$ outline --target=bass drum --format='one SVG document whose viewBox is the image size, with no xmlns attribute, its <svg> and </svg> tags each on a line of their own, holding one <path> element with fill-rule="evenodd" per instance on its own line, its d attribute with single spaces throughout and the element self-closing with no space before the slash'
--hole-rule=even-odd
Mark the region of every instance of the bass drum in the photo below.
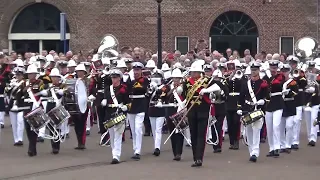
<svg viewBox="0 0 320 180">
<path fill-rule="evenodd" d="M 65 81 L 66 89 L 67 87 L 67 92 L 65 96 L 64 95 L 63 104 L 65 105 L 65 109 L 71 114 L 77 114 L 82 113 L 82 114 L 86 112 L 87 108 L 87 89 L 84 81 L 80 79 L 68 79 Z"/>
</svg>

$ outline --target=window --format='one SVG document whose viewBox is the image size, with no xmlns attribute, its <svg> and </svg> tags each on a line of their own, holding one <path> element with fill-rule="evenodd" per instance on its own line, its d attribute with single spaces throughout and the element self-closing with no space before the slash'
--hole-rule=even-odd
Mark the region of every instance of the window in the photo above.
<svg viewBox="0 0 320 180">
<path fill-rule="evenodd" d="M 189 50 L 189 37 L 175 37 L 175 50 L 179 50 L 182 54 L 186 54 Z"/>
<path fill-rule="evenodd" d="M 290 55 L 294 54 L 294 37 L 280 37 L 280 53 L 285 53 Z"/>
</svg>

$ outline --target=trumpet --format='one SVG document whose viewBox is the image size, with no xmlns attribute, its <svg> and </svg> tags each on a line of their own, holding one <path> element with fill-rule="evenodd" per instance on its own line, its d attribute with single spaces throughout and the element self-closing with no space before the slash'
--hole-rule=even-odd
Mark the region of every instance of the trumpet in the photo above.
<svg viewBox="0 0 320 180">
<path fill-rule="evenodd" d="M 295 79 L 296 78 L 300 76 L 300 70 L 298 69 L 294 69 L 292 73 L 292 75 Z"/>
<path fill-rule="evenodd" d="M 243 77 L 243 73 L 242 70 L 236 70 L 236 71 L 229 76 L 229 77 L 231 80 L 240 79 Z"/>
</svg>

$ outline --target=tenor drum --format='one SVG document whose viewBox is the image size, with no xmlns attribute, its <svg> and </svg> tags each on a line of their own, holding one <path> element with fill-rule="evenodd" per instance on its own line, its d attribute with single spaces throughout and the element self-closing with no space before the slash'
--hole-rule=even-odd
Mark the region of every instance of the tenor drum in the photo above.
<svg viewBox="0 0 320 180">
<path fill-rule="evenodd" d="M 241 117 L 241 121 L 244 126 L 246 126 L 255 122 L 259 120 L 264 117 L 264 112 L 261 110 L 258 110 L 254 111 L 248 114 Z"/>
<path fill-rule="evenodd" d="M 54 108 L 47 113 L 48 115 L 51 119 L 51 123 L 57 127 L 59 126 L 68 119 L 70 118 L 70 114 L 69 113 L 64 107 L 65 106 L 60 105 L 60 106 Z"/>
<path fill-rule="evenodd" d="M 185 108 L 175 114 L 169 117 L 169 119 L 171 119 L 173 123 L 177 128 L 181 128 L 183 130 L 187 129 L 189 126 L 187 119 L 188 118 L 183 119 L 181 118 L 185 117 L 185 116 L 187 112 L 187 108 Z M 179 123 L 180 121 L 180 125 Z"/>
<path fill-rule="evenodd" d="M 65 84 L 67 88 L 67 92 L 63 99 L 63 102 L 65 106 L 65 109 L 71 114 L 85 113 L 87 109 L 87 89 L 84 81 L 80 79 L 67 79 L 65 83 Z"/>
<path fill-rule="evenodd" d="M 24 116 L 24 117 L 33 130 L 37 131 L 43 127 L 51 121 L 50 117 L 46 114 L 45 114 L 44 110 L 40 107 L 38 107 Z"/>
<path fill-rule="evenodd" d="M 126 120 L 126 116 L 125 114 L 121 112 L 122 113 L 116 113 L 114 114 L 114 118 L 112 118 L 109 120 L 105 122 L 104 123 L 104 127 L 107 129 L 112 127 L 125 121 Z"/>
</svg>

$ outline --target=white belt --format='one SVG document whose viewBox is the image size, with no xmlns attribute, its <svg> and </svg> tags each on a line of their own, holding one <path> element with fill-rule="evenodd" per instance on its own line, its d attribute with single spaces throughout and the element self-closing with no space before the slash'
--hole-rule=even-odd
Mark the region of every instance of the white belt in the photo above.
<svg viewBox="0 0 320 180">
<path fill-rule="evenodd" d="M 303 89 L 298 89 L 299 92 L 303 92 Z"/>
<path fill-rule="evenodd" d="M 254 106 L 256 104 L 247 100 L 245 100 L 245 102 L 246 104 Z"/>
<path fill-rule="evenodd" d="M 101 89 L 96 92 L 103 93 L 104 91 L 104 89 Z"/>
<path fill-rule="evenodd" d="M 230 95 L 228 96 L 239 96 L 241 94 L 238 92 L 233 92 L 228 94 Z"/>
<path fill-rule="evenodd" d="M 4 94 L 0 94 L 0 97 L 4 97 Z"/>
<path fill-rule="evenodd" d="M 134 99 L 145 98 L 145 95 L 129 95 L 129 99 L 130 98 Z"/>
<path fill-rule="evenodd" d="M 293 101 L 295 99 L 293 98 L 284 98 L 284 101 Z"/>
<path fill-rule="evenodd" d="M 111 104 L 106 105 L 111 108 L 115 108 L 119 107 L 119 105 Z"/>
<path fill-rule="evenodd" d="M 271 93 L 270 96 L 275 96 L 282 95 L 282 92 L 274 92 L 276 93 Z"/>
</svg>

